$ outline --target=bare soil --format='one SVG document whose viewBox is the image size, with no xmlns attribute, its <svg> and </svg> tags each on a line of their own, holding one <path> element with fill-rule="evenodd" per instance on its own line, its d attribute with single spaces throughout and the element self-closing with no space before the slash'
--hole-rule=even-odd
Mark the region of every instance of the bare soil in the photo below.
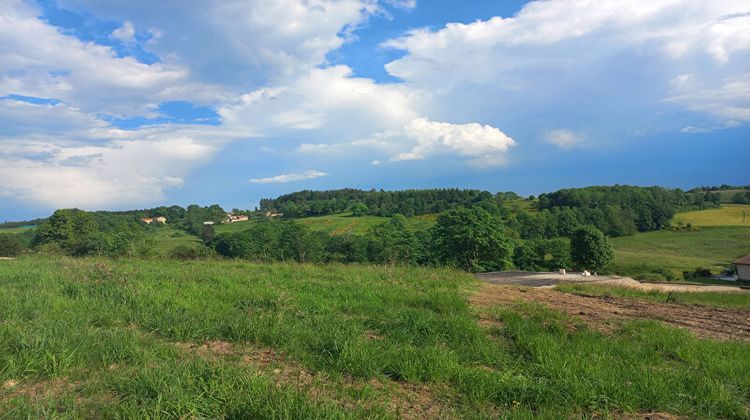
<svg viewBox="0 0 750 420">
<path fill-rule="evenodd" d="M 472 304 L 480 308 L 485 308 L 497 305 L 506 305 L 521 301 L 535 302 L 580 318 L 588 324 L 601 331 L 611 331 L 613 320 L 651 319 L 660 321 L 671 326 L 687 329 L 702 338 L 726 340 L 750 340 L 750 310 L 711 308 L 663 303 L 631 298 L 582 296 L 564 293 L 546 288 L 521 288 L 517 286 L 489 284 L 485 283 L 471 298 Z M 483 323 L 491 322 L 485 319 Z"/>
</svg>

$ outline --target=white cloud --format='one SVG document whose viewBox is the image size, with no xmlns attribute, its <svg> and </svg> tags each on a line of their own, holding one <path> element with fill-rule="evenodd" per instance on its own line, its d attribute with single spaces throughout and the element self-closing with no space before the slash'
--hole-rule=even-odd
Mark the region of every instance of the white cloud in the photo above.
<svg viewBox="0 0 750 420">
<path fill-rule="evenodd" d="M 450 112 L 451 102 L 482 103 L 478 108 L 489 108 L 502 111 L 534 113 L 546 104 L 565 104 L 578 97 L 587 97 L 592 110 L 597 112 L 627 110 L 660 104 L 659 99 L 675 96 L 671 89 L 709 83 L 718 78 L 734 82 L 746 80 L 742 73 L 750 64 L 750 10 L 745 0 L 637 0 L 627 1 L 551 0 L 530 2 L 514 17 L 504 18 L 498 17 L 466 24 L 450 23 L 438 30 L 417 29 L 400 38 L 387 41 L 383 45 L 405 51 L 407 55 L 386 65 L 389 73 L 404 80 L 409 86 L 434 92 L 445 100 L 436 105 L 444 113 Z M 734 97 L 720 102 L 687 102 L 671 101 L 719 118 L 744 118 L 744 98 Z M 579 115 L 591 117 L 590 113 L 583 111 Z"/>
<path fill-rule="evenodd" d="M 369 150 L 368 154 L 377 153 L 384 155 L 392 162 L 422 160 L 441 156 L 466 161 L 472 165 L 479 167 L 499 166 L 506 163 L 508 150 L 517 144 L 513 139 L 495 127 L 476 123 L 458 124 L 431 121 L 424 118 L 417 118 L 396 129 L 376 133 L 369 138 L 346 143 L 332 144 L 302 144 L 296 151 L 303 153 L 316 155 L 337 154 L 349 154 L 356 150 Z M 379 158 L 371 161 L 373 167 L 383 164 Z"/>
<path fill-rule="evenodd" d="M 301 76 L 288 81 L 283 85 L 260 89 L 242 96 L 239 102 L 222 107 L 218 110 L 226 127 L 233 130 L 241 130 L 254 135 L 267 137 L 294 132 L 297 138 L 300 132 L 316 138 L 325 138 L 331 141 L 339 141 L 367 137 L 373 133 L 401 126 L 419 115 L 416 109 L 419 98 L 416 93 L 397 85 L 380 85 L 369 79 L 354 77 L 350 68 L 341 65 L 322 69 L 316 68 Z"/>
<path fill-rule="evenodd" d="M 473 164 L 479 166 L 497 166 L 505 163 L 505 156 L 510 147 L 516 145 L 515 141 L 497 128 L 491 126 L 474 123 L 464 124 L 454 124 L 435 122 L 421 118 L 410 122 L 399 133 L 387 133 L 380 135 L 381 139 L 395 139 L 404 138 L 409 142 L 413 142 L 413 146 L 407 151 L 399 153 L 391 157 L 391 161 L 423 160 L 431 156 L 451 154 L 468 159 Z"/>
<path fill-rule="evenodd" d="M 136 33 L 135 28 L 131 22 L 126 21 L 121 27 L 113 31 L 111 35 L 113 38 L 118 40 L 126 44 L 132 44 L 136 42 L 135 37 Z"/>
<path fill-rule="evenodd" d="M 249 182 L 254 183 L 262 184 L 277 183 L 283 183 L 306 180 L 318 178 L 323 177 L 328 175 L 327 173 L 315 170 L 310 170 L 300 173 L 293 173 L 283 174 L 275 176 L 264 178 L 260 178 L 250 179 Z"/>
<path fill-rule="evenodd" d="M 324 63 L 326 54 L 347 42 L 352 29 L 363 23 L 380 8 L 376 0 L 222 0 L 193 0 L 187 8 L 183 0 L 159 0 L 159 7 L 153 7 L 153 0 L 132 0 L 125 2 L 90 0 L 60 0 L 62 6 L 90 12 L 104 19 L 132 22 L 137 28 L 145 28 L 160 35 L 148 42 L 147 49 L 173 63 L 189 68 L 192 75 L 202 81 L 229 87 L 234 91 L 245 91 L 286 79 L 317 65 Z"/>
<path fill-rule="evenodd" d="M 584 139 L 584 135 L 565 129 L 558 129 L 550 131 L 545 134 L 545 141 L 558 147 L 564 150 L 568 150 L 580 145 L 581 145 Z"/>
</svg>

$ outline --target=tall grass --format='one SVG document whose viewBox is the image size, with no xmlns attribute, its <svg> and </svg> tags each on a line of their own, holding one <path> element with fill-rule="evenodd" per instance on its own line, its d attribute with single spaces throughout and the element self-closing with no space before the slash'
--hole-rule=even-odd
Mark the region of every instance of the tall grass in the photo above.
<svg viewBox="0 0 750 420">
<path fill-rule="evenodd" d="M 746 418 L 750 381 L 750 344 L 708 342 L 654 323 L 626 323 L 611 336 L 592 331 L 556 313 L 535 306 L 497 307 L 489 310 L 498 325 L 488 330 L 477 322 L 477 310 L 468 304 L 468 295 L 476 290 L 475 279 L 453 270 L 400 267 L 262 265 L 233 261 L 190 262 L 122 260 L 25 258 L 0 263 L 0 382 L 21 381 L 17 387 L 0 392 L 0 412 L 12 417 L 66 416 L 75 417 L 386 417 L 401 414 L 381 403 L 355 403 L 362 396 L 345 384 L 375 381 L 423 386 L 434 400 L 450 407 L 456 416 L 572 416 L 657 410 L 690 416 Z M 273 375 L 225 359 L 199 359 L 176 349 L 174 342 L 200 343 L 211 340 L 272 348 L 311 371 L 323 373 L 335 395 L 278 385 Z M 38 382 L 40 389 L 59 388 L 56 392 L 12 393 Z"/>
</svg>

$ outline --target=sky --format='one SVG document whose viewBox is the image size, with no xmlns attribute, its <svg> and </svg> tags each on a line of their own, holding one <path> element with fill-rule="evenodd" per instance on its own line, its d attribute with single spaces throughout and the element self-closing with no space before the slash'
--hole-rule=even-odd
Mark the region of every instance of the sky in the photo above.
<svg viewBox="0 0 750 420">
<path fill-rule="evenodd" d="M 617 184 L 654 185 L 687 189 L 698 185 L 750 184 L 750 4 L 745 0 L 484 0 L 194 0 L 188 5 L 180 0 L 0 0 L 0 220 L 22 220 L 46 216 L 56 208 L 128 209 L 192 203 L 249 209 L 261 199 L 304 189 L 369 188 L 397 189 L 454 187 L 536 194 L 568 187 Z"/>
</svg>

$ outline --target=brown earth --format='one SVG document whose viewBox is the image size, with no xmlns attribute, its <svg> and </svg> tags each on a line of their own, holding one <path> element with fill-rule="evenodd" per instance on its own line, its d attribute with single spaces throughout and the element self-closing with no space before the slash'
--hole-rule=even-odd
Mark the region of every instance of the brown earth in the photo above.
<svg viewBox="0 0 750 420">
<path fill-rule="evenodd" d="M 495 305 L 510 304 L 520 301 L 536 302 L 577 317 L 598 330 L 607 331 L 612 329 L 611 320 L 651 319 L 657 320 L 671 326 L 687 329 L 702 338 L 726 340 L 734 339 L 741 340 L 750 340 L 750 310 L 712 308 L 662 303 L 630 298 L 586 296 L 573 295 L 546 288 L 520 288 L 516 286 L 488 284 L 483 284 L 471 298 L 472 304 L 483 309 Z M 482 322 L 489 325 L 492 321 L 483 317 Z"/>
</svg>

